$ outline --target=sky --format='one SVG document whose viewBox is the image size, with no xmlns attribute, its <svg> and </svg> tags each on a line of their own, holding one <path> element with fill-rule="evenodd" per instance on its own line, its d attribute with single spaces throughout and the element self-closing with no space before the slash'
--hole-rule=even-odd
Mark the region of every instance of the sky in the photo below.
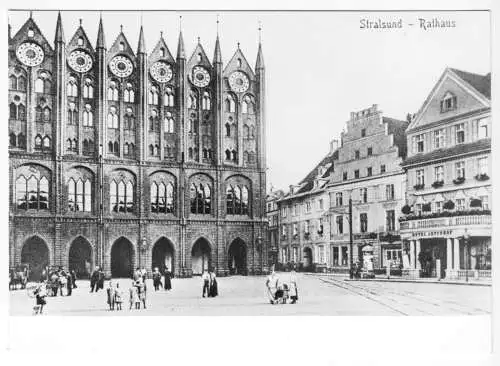
<svg viewBox="0 0 500 366">
<path fill-rule="evenodd" d="M 490 14 L 486 12 L 316 12 L 179 12 L 157 11 L 129 12 L 105 11 L 102 15 L 108 48 L 119 33 L 121 24 L 132 48 L 136 50 L 139 31 L 142 19 L 148 51 L 153 49 L 162 31 L 171 52 L 175 56 L 181 15 L 184 39 L 188 56 L 193 51 L 199 37 L 208 56 L 212 60 L 217 27 L 217 13 L 220 21 L 219 29 L 223 62 L 228 62 L 239 44 L 251 67 L 255 65 L 259 36 L 259 21 L 262 26 L 261 36 L 266 70 L 266 103 L 268 186 L 287 190 L 289 185 L 299 183 L 329 151 L 329 141 L 339 138 L 351 111 L 357 111 L 377 104 L 387 117 L 405 119 L 406 113 L 416 113 L 446 67 L 450 67 L 481 74 L 490 73 Z M 62 11 L 62 17 L 66 41 L 70 39 L 78 27 L 80 18 L 91 42 L 95 45 L 99 16 L 97 11 Z M 54 37 L 57 13 L 53 11 L 35 11 L 33 16 L 45 37 L 52 43 Z M 363 18 L 372 21 L 402 21 L 403 29 L 362 29 L 360 25 Z M 9 18 L 14 35 L 30 15 L 25 11 L 11 12 Z M 454 21 L 454 28 L 420 28 L 420 19 Z"/>
</svg>

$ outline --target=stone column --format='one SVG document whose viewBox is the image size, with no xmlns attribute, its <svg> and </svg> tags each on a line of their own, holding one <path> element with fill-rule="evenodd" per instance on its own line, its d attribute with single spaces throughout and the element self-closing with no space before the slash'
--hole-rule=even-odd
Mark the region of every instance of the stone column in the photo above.
<svg viewBox="0 0 500 366">
<path fill-rule="evenodd" d="M 459 251 L 460 245 L 460 239 L 458 238 L 454 238 L 454 245 L 453 264 L 453 268 L 456 272 L 457 271 L 460 269 L 460 249 Z"/>
<path fill-rule="evenodd" d="M 421 269 L 421 265 L 418 259 L 418 257 L 420 253 L 421 249 L 420 240 L 416 240 L 415 243 L 416 244 L 415 247 L 416 252 L 415 255 L 416 269 Z"/>
<path fill-rule="evenodd" d="M 410 265 L 411 269 L 414 269 L 415 267 L 415 242 L 414 240 L 410 240 Z"/>
<path fill-rule="evenodd" d="M 452 247 L 453 245 L 452 238 L 447 238 L 447 248 L 446 267 L 446 278 L 450 278 L 453 276 L 452 273 L 453 268 L 452 263 L 452 255 L 453 257 Z"/>
</svg>

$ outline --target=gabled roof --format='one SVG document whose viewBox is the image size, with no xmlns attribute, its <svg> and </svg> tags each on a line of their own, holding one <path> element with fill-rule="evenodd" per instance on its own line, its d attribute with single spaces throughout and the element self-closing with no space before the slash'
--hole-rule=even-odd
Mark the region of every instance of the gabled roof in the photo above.
<svg viewBox="0 0 500 366">
<path fill-rule="evenodd" d="M 135 56 L 134 52 L 124 34 L 123 31 L 120 31 L 119 35 L 118 35 L 113 44 L 110 48 L 108 52 L 111 53 L 124 53 L 128 54 L 132 57 L 136 57 Z M 123 51 L 120 51 L 119 45 L 123 42 L 125 47 Z"/>
<path fill-rule="evenodd" d="M 175 63 L 175 61 L 163 37 L 163 35 L 161 35 L 159 40 L 150 55 L 150 62 L 157 61 L 158 59 L 162 59 L 170 63 Z M 159 51 L 163 48 L 165 51 L 165 56 L 161 58 L 161 52 Z"/>
<path fill-rule="evenodd" d="M 195 65 L 200 65 L 204 66 L 208 68 L 211 68 L 211 64 L 201 44 L 199 39 L 198 38 L 198 43 L 189 60 L 188 63 L 191 67 Z M 196 59 L 198 55 L 201 55 L 201 60 L 200 62 Z"/>
<path fill-rule="evenodd" d="M 76 48 L 85 48 L 91 52 L 93 55 L 94 49 L 89 39 L 85 31 L 82 26 L 83 25 L 80 25 L 73 36 L 68 44 L 67 48 L 69 49 Z M 78 41 L 79 37 L 83 39 L 83 46 L 79 46 Z"/>
<path fill-rule="evenodd" d="M 484 76 L 455 69 L 450 68 L 446 68 L 440 77 L 438 81 L 434 86 L 417 113 L 416 116 L 408 126 L 407 133 L 420 126 L 420 122 L 428 107 L 431 103 L 435 95 L 446 79 L 451 79 L 461 84 L 462 88 L 468 89 L 468 93 L 472 95 L 484 106 L 489 106 L 491 93 L 491 74 L 484 75 Z"/>
<path fill-rule="evenodd" d="M 318 178 L 328 178 L 330 174 L 334 168 L 334 161 L 338 159 L 338 150 L 335 150 L 333 154 L 329 154 L 322 159 L 307 175 L 304 179 L 300 181 L 299 186 L 301 186 L 295 194 L 300 194 L 308 192 L 314 189 L 314 181 Z M 324 173 L 320 176 L 318 176 L 319 167 L 326 166 L 327 168 Z"/>
<path fill-rule="evenodd" d="M 251 80 L 255 78 L 255 74 L 240 48 L 239 49 L 239 45 L 237 49 L 230 60 L 227 64 L 224 69 L 223 74 L 226 75 L 233 71 L 238 69 L 243 71 L 247 73 Z M 238 63 L 238 59 L 241 59 L 241 67 L 239 67 Z"/>
<path fill-rule="evenodd" d="M 491 72 L 486 75 L 481 75 L 463 71 L 457 69 L 451 68 L 450 70 L 452 71 L 463 80 L 465 81 L 479 92 L 485 96 L 486 98 L 491 99 Z"/>
<path fill-rule="evenodd" d="M 35 22 L 31 16 L 11 39 L 11 44 L 18 44 L 25 36 L 27 40 L 28 29 L 33 30 L 34 34 L 33 40 L 37 42 L 44 48 L 50 52 L 53 52 L 53 48 L 47 40 Z"/>
</svg>

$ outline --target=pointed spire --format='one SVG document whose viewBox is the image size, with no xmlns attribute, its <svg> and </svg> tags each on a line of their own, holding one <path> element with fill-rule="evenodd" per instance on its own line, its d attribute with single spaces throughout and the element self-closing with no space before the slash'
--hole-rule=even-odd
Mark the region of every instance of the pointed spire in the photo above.
<svg viewBox="0 0 500 366">
<path fill-rule="evenodd" d="M 184 44 L 182 32 L 182 16 L 180 16 L 180 27 L 178 43 L 177 54 L 177 59 L 184 59 L 186 58 Z"/>
<path fill-rule="evenodd" d="M 145 43 L 144 36 L 143 27 L 141 24 L 139 39 L 137 53 L 138 54 L 142 53 L 145 54 L 147 53 Z"/>
<path fill-rule="evenodd" d="M 106 45 L 105 40 L 103 26 L 102 18 L 102 14 L 101 13 L 99 24 L 97 39 L 97 43 L 96 47 L 97 49 L 101 48 L 106 49 Z"/>
<path fill-rule="evenodd" d="M 261 33 L 262 29 L 260 21 L 259 24 L 259 29 L 258 27 L 259 33 L 259 45 L 257 58 L 256 62 L 256 66 L 255 68 L 256 70 L 265 68 L 264 67 L 264 60 L 263 56 L 262 47 Z"/>
<path fill-rule="evenodd" d="M 222 59 L 220 46 L 219 35 L 219 24 L 218 13 L 217 16 L 217 32 L 216 39 L 214 56 L 213 63 L 222 63 Z"/>
<path fill-rule="evenodd" d="M 56 27 L 55 39 L 55 43 L 65 43 L 64 36 L 63 28 L 62 23 L 61 14 L 59 11 L 58 15 Z"/>
<path fill-rule="evenodd" d="M 33 19 L 33 11 L 30 11 L 29 14 L 29 19 Z"/>
<path fill-rule="evenodd" d="M 10 18 L 8 18 L 8 40 L 10 41 L 12 37 L 11 36 L 11 27 L 12 29 L 10 22 Z"/>
</svg>

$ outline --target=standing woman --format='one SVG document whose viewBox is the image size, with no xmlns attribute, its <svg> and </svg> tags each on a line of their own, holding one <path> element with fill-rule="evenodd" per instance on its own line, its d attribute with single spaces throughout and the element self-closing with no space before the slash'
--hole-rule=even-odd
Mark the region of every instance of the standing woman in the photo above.
<svg viewBox="0 0 500 366">
<path fill-rule="evenodd" d="M 168 268 L 168 267 L 165 268 L 164 277 L 165 277 L 164 282 L 164 289 L 166 290 L 170 290 L 172 289 L 171 280 L 171 273 Z"/>
<path fill-rule="evenodd" d="M 292 305 L 296 303 L 298 299 L 298 295 L 297 280 L 295 268 L 292 268 L 290 275 L 290 287 L 289 294 L 291 301 Z"/>
<path fill-rule="evenodd" d="M 158 269 L 158 267 L 155 267 L 154 271 L 152 275 L 153 279 L 153 283 L 155 291 L 159 290 L 159 288 L 162 284 L 161 283 L 161 275 Z"/>
<path fill-rule="evenodd" d="M 214 268 L 209 271 L 210 280 L 209 291 L 209 297 L 216 297 L 218 294 L 218 287 L 215 272 Z"/>
</svg>

